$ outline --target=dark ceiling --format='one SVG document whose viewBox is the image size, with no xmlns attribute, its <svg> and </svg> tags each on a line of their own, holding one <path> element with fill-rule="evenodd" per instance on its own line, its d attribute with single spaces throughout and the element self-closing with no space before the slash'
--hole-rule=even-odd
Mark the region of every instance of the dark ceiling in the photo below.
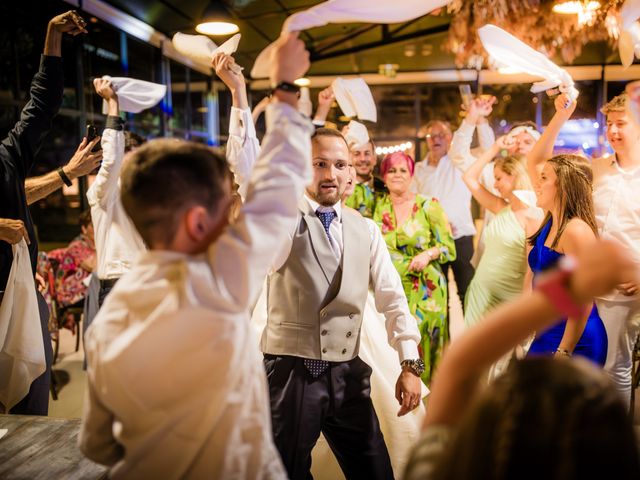
<svg viewBox="0 0 640 480">
<path fill-rule="evenodd" d="M 302 37 L 311 53 L 312 63 L 310 75 L 326 75 L 377 72 L 380 64 L 399 64 L 399 72 L 451 69 L 455 68 L 453 56 L 443 51 L 441 47 L 447 36 L 449 18 L 445 13 L 437 16 L 428 15 L 407 23 L 393 25 L 351 24 L 329 25 L 304 32 Z M 320 0 L 229 0 L 224 2 L 239 24 L 242 40 L 236 57 L 241 64 L 250 69 L 258 53 L 279 35 L 282 24 L 288 15 L 319 3 Z M 157 30 L 170 37 L 176 32 L 195 33 L 194 28 L 210 0 L 106 0 L 112 5 L 151 25 Z M 617 55 L 604 43 L 590 44 L 573 64 L 586 65 L 617 62 Z M 226 38 L 213 38 L 218 44 Z"/>
</svg>

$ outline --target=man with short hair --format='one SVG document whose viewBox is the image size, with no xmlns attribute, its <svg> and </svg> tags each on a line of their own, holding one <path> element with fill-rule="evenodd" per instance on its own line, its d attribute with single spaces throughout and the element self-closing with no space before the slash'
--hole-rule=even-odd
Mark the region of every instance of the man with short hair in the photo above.
<svg viewBox="0 0 640 480">
<path fill-rule="evenodd" d="M 607 139 L 616 154 L 595 159 L 592 161 L 595 217 L 601 237 L 616 240 L 636 264 L 640 265 L 640 181 L 640 127 L 628 114 L 627 105 L 630 100 L 626 93 L 615 97 L 601 108 L 601 112 L 606 115 Z M 613 292 L 596 300 L 598 311 L 607 331 L 608 347 L 605 369 L 628 404 L 631 394 L 632 359 L 634 344 L 640 330 L 640 310 L 637 305 L 640 298 L 640 286 L 632 281 L 622 284 Z M 544 162 L 552 156 L 555 140 L 565 122 L 570 118 L 576 107 L 576 102 L 571 102 L 565 94 L 555 100 L 556 113 L 528 158 L 530 174 L 534 179 L 544 166 Z"/>
<path fill-rule="evenodd" d="M 426 139 L 429 150 L 424 160 L 416 164 L 411 190 L 419 194 L 436 198 L 441 204 L 450 222 L 455 243 L 457 256 L 455 261 L 442 265 L 444 275 L 448 276 L 449 267 L 452 269 L 461 303 L 464 309 L 464 298 L 475 271 L 471 263 L 474 252 L 473 238 L 476 232 L 475 226 L 471 213 L 471 193 L 463 181 L 461 172 L 455 167 L 448 154 L 452 139 L 452 132 L 448 123 L 440 120 L 432 120 L 426 126 Z"/>
<path fill-rule="evenodd" d="M 231 177 L 226 160 L 205 145 L 171 139 L 155 140 L 130 153 L 121 175 L 122 206 L 149 247 L 114 287 L 86 335 L 89 380 L 79 444 L 86 456 L 110 467 L 109 478 L 216 479 L 282 479 L 287 477 L 272 438 L 266 377 L 249 322 L 249 313 L 279 247 L 297 222 L 296 202 L 310 176 L 310 122 L 298 113 L 296 94 L 278 89 L 267 111 L 267 132 L 238 220 L 227 225 L 231 198 Z M 309 68 L 308 53 L 295 33 L 281 36 L 273 52 L 271 82 L 291 84 Z"/>
</svg>

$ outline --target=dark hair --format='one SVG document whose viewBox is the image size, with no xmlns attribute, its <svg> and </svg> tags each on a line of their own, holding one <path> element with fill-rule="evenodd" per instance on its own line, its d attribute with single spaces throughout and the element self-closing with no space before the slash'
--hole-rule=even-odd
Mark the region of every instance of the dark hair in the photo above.
<svg viewBox="0 0 640 480">
<path fill-rule="evenodd" d="M 557 190 L 557 196 L 560 202 L 559 209 L 558 229 L 550 248 L 555 248 L 569 221 L 574 218 L 578 218 L 585 222 L 592 230 L 597 237 L 598 234 L 593 201 L 593 171 L 587 160 L 582 156 L 570 154 L 563 154 L 551 158 L 547 162 L 552 165 L 557 178 L 556 184 Z M 530 245 L 535 245 L 536 240 L 547 223 L 552 217 L 549 211 L 537 232 L 528 239 Z"/>
<path fill-rule="evenodd" d="M 349 150 L 349 146 L 343 134 L 339 130 L 325 127 L 320 127 L 322 128 L 317 128 L 311 136 L 312 141 L 317 138 L 324 137 L 334 137 L 341 138 L 345 143 L 345 144 Z"/>
<path fill-rule="evenodd" d="M 124 207 L 144 241 L 149 246 L 158 241 L 168 243 L 175 237 L 178 216 L 186 209 L 195 205 L 201 205 L 214 211 L 224 194 L 224 185 L 230 181 L 230 171 L 225 158 L 206 146 L 192 142 L 170 139 L 157 139 L 149 142 L 132 152 L 125 163 L 121 176 L 121 199 Z"/>
<path fill-rule="evenodd" d="M 80 213 L 79 217 L 79 225 L 87 227 L 88 226 L 92 223 L 92 219 L 91 215 L 90 210 L 85 210 Z"/>
<path fill-rule="evenodd" d="M 128 152 L 143 145 L 147 140 L 143 137 L 131 131 L 126 130 L 124 131 L 125 145 L 125 152 Z"/>
<path fill-rule="evenodd" d="M 503 480 L 510 479 L 527 479 L 575 480 L 587 478 L 640 478 L 640 462 L 632 425 L 619 393 L 603 372 L 596 369 L 585 360 L 539 357 L 517 361 L 480 396 L 463 418 L 458 431 L 438 465 L 433 479 Z"/>
</svg>

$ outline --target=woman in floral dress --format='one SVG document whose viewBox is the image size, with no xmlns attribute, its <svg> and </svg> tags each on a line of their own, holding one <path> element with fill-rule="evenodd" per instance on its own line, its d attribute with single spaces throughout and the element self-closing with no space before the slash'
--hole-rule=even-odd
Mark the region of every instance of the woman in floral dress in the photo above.
<svg viewBox="0 0 640 480">
<path fill-rule="evenodd" d="M 425 363 L 425 370 L 422 379 L 428 386 L 445 346 L 449 339 L 447 289 L 447 282 L 440 265 L 455 260 L 456 255 L 455 246 L 448 220 L 442 207 L 436 199 L 413 194 L 409 189 L 414 171 L 414 160 L 400 151 L 386 156 L 381 165 L 381 174 L 390 193 L 380 196 L 377 201 L 373 219 L 380 226 L 393 262 L 401 277 L 411 312 L 416 318 L 422 337 L 420 348 L 422 357 Z"/>
</svg>

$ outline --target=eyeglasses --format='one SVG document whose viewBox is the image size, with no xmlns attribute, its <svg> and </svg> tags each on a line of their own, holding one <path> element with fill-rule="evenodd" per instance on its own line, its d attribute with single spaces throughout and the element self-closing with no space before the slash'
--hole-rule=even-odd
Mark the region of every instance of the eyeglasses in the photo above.
<svg viewBox="0 0 640 480">
<path fill-rule="evenodd" d="M 447 137 L 448 135 L 448 133 L 437 133 L 433 134 L 428 134 L 424 137 L 427 139 L 431 138 L 436 139 L 442 139 Z"/>
</svg>

